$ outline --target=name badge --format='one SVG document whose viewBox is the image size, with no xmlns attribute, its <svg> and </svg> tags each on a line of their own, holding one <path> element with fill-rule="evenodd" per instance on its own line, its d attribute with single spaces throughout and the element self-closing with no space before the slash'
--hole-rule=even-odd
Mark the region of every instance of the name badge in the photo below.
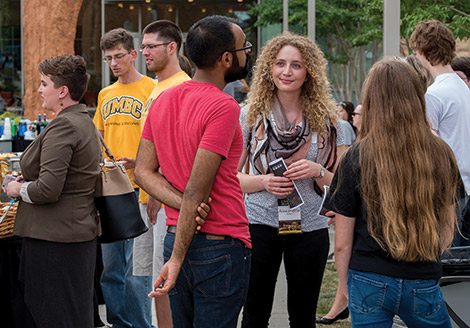
<svg viewBox="0 0 470 328">
<path fill-rule="evenodd" d="M 295 234 L 302 233 L 301 222 L 301 211 L 300 207 L 294 208 L 296 209 L 291 209 L 287 200 L 285 199 L 278 199 L 278 219 L 279 217 L 278 224 L 279 222 L 278 233 L 281 234 Z"/>
</svg>

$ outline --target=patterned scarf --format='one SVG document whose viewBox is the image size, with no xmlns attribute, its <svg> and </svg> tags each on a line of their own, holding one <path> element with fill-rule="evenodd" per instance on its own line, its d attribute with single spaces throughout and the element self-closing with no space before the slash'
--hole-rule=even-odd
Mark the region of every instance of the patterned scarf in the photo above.
<svg viewBox="0 0 470 328">
<path fill-rule="evenodd" d="M 336 144 L 337 132 L 335 123 L 328 119 L 327 126 L 327 132 L 325 137 L 319 136 L 318 138 L 316 132 L 312 132 L 309 126 L 308 120 L 304 117 L 300 123 L 296 125 L 295 122 L 288 122 L 281 104 L 276 95 L 271 112 L 258 118 L 254 126 L 254 139 L 253 146 L 250 150 L 253 159 L 254 169 L 260 174 L 266 174 L 271 172 L 269 164 L 272 160 L 283 157 L 287 166 L 301 159 L 305 159 L 312 141 L 312 137 L 318 139 L 318 147 L 317 162 L 328 170 L 332 171 L 337 159 L 337 149 Z M 322 195 L 323 191 L 315 182 L 314 187 L 317 194 Z M 274 159 L 272 157 L 270 150 L 274 153 Z M 251 140 L 248 140 L 249 147 Z"/>
<path fill-rule="evenodd" d="M 255 129 L 254 142 L 252 150 L 252 156 L 254 164 L 254 168 L 261 174 L 265 174 L 270 172 L 269 164 L 272 160 L 283 157 L 287 166 L 298 160 L 306 158 L 307 153 L 311 143 L 312 132 L 305 117 L 302 117 L 302 121 L 296 125 L 295 122 L 289 122 L 277 97 L 275 97 L 271 112 L 259 118 L 255 124 Z M 274 154 L 274 158 L 271 158 L 270 149 Z"/>
</svg>

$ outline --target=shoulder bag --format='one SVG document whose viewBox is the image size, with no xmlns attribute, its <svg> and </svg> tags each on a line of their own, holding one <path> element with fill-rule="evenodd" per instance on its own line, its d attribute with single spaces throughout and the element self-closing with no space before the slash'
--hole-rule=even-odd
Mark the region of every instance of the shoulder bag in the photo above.
<svg viewBox="0 0 470 328">
<path fill-rule="evenodd" d="M 102 233 L 98 238 L 98 243 L 109 243 L 121 241 L 133 238 L 142 234 L 148 230 L 141 217 L 137 198 L 136 194 L 124 167 L 121 163 L 118 165 L 100 133 L 97 131 L 101 143 L 105 150 L 106 154 L 110 159 L 113 164 L 113 168 L 105 169 L 103 152 L 101 149 L 100 162 L 101 172 L 96 184 L 95 195 L 95 204 L 101 224 Z"/>
</svg>

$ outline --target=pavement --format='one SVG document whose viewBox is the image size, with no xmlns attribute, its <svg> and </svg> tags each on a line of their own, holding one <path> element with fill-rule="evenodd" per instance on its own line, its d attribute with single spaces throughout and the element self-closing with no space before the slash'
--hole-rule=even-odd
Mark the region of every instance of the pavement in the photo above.
<svg viewBox="0 0 470 328">
<path fill-rule="evenodd" d="M 275 293 L 273 308 L 269 324 L 269 328 L 289 328 L 287 308 L 287 282 L 283 265 L 281 265 L 280 271 L 278 276 Z M 334 249 L 334 228 L 329 228 L 330 248 L 329 254 L 332 254 Z M 397 317 L 395 317 L 393 328 L 406 328 L 406 325 Z M 105 305 L 100 305 L 99 308 L 101 318 L 106 324 L 106 312 Z M 152 304 L 152 322 L 155 327 L 157 327 L 157 322 L 154 304 Z M 238 327 L 241 327 L 241 316 L 240 314 Z M 319 328 L 322 325 L 318 325 Z"/>
<path fill-rule="evenodd" d="M 284 267 L 285 266 L 281 265 L 280 271 L 278 276 L 274 300 L 273 308 L 271 316 L 269 323 L 269 328 L 285 328 L 289 327 L 287 309 L 287 282 Z M 330 234 L 330 255 L 333 251 L 334 247 L 334 229 L 330 228 L 329 232 Z M 106 314 L 105 305 L 100 305 L 99 308 L 100 315 L 103 322 L 106 322 Z M 157 328 L 157 323 L 154 305 L 152 303 L 152 322 Z M 241 327 L 241 316 L 240 314 L 238 327 Z"/>
</svg>

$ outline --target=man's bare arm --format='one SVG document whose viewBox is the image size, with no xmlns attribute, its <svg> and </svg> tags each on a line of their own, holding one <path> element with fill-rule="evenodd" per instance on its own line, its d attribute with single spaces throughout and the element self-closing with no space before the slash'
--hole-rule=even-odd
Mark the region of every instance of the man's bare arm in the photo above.
<svg viewBox="0 0 470 328">
<path fill-rule="evenodd" d="M 176 237 L 172 255 L 177 261 L 182 263 L 185 257 L 187 250 L 192 239 L 197 225 L 194 219 L 198 214 L 197 209 L 199 204 L 208 202 L 209 197 L 212 187 L 214 181 L 223 158 L 222 156 L 214 152 L 201 148 L 199 148 L 196 154 L 192 169 L 191 174 L 183 194 L 183 199 L 178 220 Z"/>
<path fill-rule="evenodd" d="M 157 152 L 154 143 L 148 139 L 141 138 L 141 140 L 137 155 L 134 176 L 135 183 L 148 193 L 148 194 L 166 205 L 179 210 L 181 206 L 183 195 L 180 191 L 175 188 L 167 181 L 163 175 L 158 172 L 159 164 Z"/>
<path fill-rule="evenodd" d="M 177 230 L 171 258 L 163 267 L 155 283 L 155 287 L 159 287 L 162 282 L 165 281 L 164 285 L 148 295 L 152 297 L 168 293 L 175 284 L 180 270 L 190 244 L 193 238 L 197 223 L 193 218 L 197 215 L 197 208 L 202 202 L 207 202 L 217 173 L 223 158 L 221 155 L 205 149 L 199 148 L 196 154 L 192 169 L 191 174 L 183 194 L 183 200 L 178 219 Z"/>
</svg>

